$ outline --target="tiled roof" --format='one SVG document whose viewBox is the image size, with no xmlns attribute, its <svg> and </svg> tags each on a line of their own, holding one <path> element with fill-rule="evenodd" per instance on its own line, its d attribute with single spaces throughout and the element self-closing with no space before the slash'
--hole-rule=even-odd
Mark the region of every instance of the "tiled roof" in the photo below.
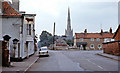
<svg viewBox="0 0 120 73">
<path fill-rule="evenodd" d="M 5 1 L 3 2 L 2 3 L 2 15 L 5 16 L 21 16 L 23 14 L 21 14 L 16 10 L 14 8 L 10 2 Z"/>
<path fill-rule="evenodd" d="M 114 34 L 108 33 L 101 33 L 103 34 L 99 33 L 85 33 L 87 34 L 83 33 L 75 33 L 75 35 L 77 39 L 82 38 L 112 38 Z"/>
<path fill-rule="evenodd" d="M 117 31 L 120 30 L 120 23 L 116 31 L 114 36 L 112 37 L 115 38 L 117 33 L 119 33 L 120 35 L 120 32 Z"/>
</svg>

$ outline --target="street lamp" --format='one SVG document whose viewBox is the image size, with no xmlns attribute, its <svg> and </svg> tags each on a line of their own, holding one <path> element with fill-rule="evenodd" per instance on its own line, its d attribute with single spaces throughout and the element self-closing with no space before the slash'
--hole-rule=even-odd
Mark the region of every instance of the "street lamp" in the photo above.
<svg viewBox="0 0 120 73">
<path fill-rule="evenodd" d="M 17 47 L 17 43 L 19 40 L 15 38 L 14 40 L 13 38 L 13 43 L 14 55 L 14 59 L 15 57 L 15 51 Z"/>
</svg>

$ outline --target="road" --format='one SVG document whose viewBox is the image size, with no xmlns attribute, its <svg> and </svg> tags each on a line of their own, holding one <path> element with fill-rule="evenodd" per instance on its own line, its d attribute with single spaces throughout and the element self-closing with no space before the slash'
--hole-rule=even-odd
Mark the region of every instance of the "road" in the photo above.
<svg viewBox="0 0 120 73">
<path fill-rule="evenodd" d="M 118 71 L 118 61 L 117 61 L 100 56 L 94 54 L 98 53 L 103 51 L 49 51 L 50 56 L 48 57 L 40 57 L 36 63 L 28 70 L 31 71 Z"/>
</svg>

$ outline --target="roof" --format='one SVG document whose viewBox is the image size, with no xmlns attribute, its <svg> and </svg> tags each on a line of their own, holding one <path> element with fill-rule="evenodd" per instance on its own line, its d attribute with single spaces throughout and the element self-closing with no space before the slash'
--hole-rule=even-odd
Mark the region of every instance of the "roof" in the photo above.
<svg viewBox="0 0 120 73">
<path fill-rule="evenodd" d="M 67 43 L 61 38 L 59 39 L 57 39 L 55 43 L 57 44 L 55 45 L 66 45 L 67 47 Z"/>
<path fill-rule="evenodd" d="M 21 16 L 23 15 L 18 12 L 20 11 L 18 11 L 14 8 L 10 2 L 6 1 L 5 1 L 3 2 L 2 3 L 2 14 L 0 15 L 5 16 Z"/>
<path fill-rule="evenodd" d="M 114 36 L 113 37 L 114 39 L 117 33 L 120 28 L 120 23 L 116 31 Z"/>
<path fill-rule="evenodd" d="M 99 33 L 85 33 L 87 34 L 83 33 L 75 33 L 75 35 L 77 39 L 80 38 L 112 38 L 114 34 L 108 33 L 101 33 L 103 34 Z"/>
</svg>

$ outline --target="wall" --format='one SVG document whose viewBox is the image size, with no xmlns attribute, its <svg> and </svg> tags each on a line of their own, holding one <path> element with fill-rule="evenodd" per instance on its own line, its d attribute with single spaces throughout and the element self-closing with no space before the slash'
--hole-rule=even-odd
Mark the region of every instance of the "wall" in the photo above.
<svg viewBox="0 0 120 73">
<path fill-rule="evenodd" d="M 2 29 L 2 37 L 6 35 L 8 35 L 12 38 L 9 40 L 10 51 L 10 55 L 12 58 L 13 54 L 13 41 L 12 40 L 16 38 L 16 39 L 20 40 L 20 30 L 21 18 L 3 18 L 2 23 L 3 24 L 2 27 L 3 28 L 5 29 Z"/>
<path fill-rule="evenodd" d="M 87 47 L 89 49 L 93 50 L 94 49 L 98 49 L 96 50 L 100 49 L 98 47 L 99 43 L 101 46 L 104 41 L 104 39 L 100 39 L 100 41 L 96 41 L 96 39 L 93 40 L 95 41 L 91 41 L 91 39 L 83 39 L 83 41 L 80 41 L 80 39 L 74 39 L 74 43 L 76 44 L 73 45 L 77 44 L 75 42 L 87 42 L 86 48 Z M 90 48 L 91 43 L 92 44 L 94 44 L 94 48 Z"/>
<path fill-rule="evenodd" d="M 104 42 L 104 39 L 100 39 L 100 41 L 96 41 L 95 37 L 93 42 L 92 40 L 91 42 L 91 39 L 86 39 L 84 40 L 88 43 L 86 47 L 90 47 L 88 48 L 90 49 L 94 49 L 99 50 L 98 46 L 100 43 L 101 47 L 103 42 Z M 94 44 L 94 48 L 91 48 L 90 45 L 93 44 Z"/>
<path fill-rule="evenodd" d="M 119 50 L 120 46 L 120 41 L 118 42 L 114 42 L 104 43 L 103 46 L 104 53 L 116 55 L 120 55 L 120 48 Z"/>
<path fill-rule="evenodd" d="M 27 17 L 31 17 L 29 15 L 25 15 L 23 23 L 23 47 L 22 45 L 23 49 L 22 51 L 23 53 L 23 58 L 27 57 L 26 56 L 34 54 L 34 37 L 33 28 L 34 30 L 33 25 L 35 24 L 31 24 L 31 35 L 27 35 L 27 25 L 25 21 L 26 16 Z M 28 47 L 26 47 L 26 42 L 28 42 Z"/>
<path fill-rule="evenodd" d="M 30 40 L 32 41 L 28 41 L 28 48 L 26 47 L 27 37 L 28 36 L 27 33 L 27 24 L 24 24 L 24 18 L 15 17 L 17 18 L 14 17 L 13 19 L 13 17 L 9 18 L 5 17 L 7 18 L 3 18 L 2 23 L 3 24 L 2 27 L 3 28 L 5 29 L 2 29 L 2 38 L 4 35 L 8 35 L 12 38 L 9 40 L 10 50 L 9 48 L 10 52 L 10 56 L 13 57 L 13 51 L 14 53 L 13 46 L 13 41 L 12 40 L 16 38 L 17 39 L 20 41 L 17 43 L 20 43 L 20 49 L 18 50 L 18 46 L 17 45 L 16 53 L 16 57 L 14 58 L 18 58 L 18 52 L 20 53 L 20 56 L 22 59 L 28 56 L 29 55 L 35 54 L 34 53 L 34 37 L 33 28 L 33 24 L 30 26 L 32 26 L 31 29 L 32 34 L 31 32 L 32 35 L 29 37 L 27 38 L 32 38 Z M 21 32 L 22 30 L 22 34 Z M 24 26 L 21 26 L 22 25 Z"/>
<path fill-rule="evenodd" d="M 0 40 L 2 40 L 2 18 L 0 16 Z"/>
<path fill-rule="evenodd" d="M 2 16 L 0 16 L 0 40 L 2 40 Z M 0 15 L 2 12 L 2 2 L 0 0 Z"/>
</svg>

